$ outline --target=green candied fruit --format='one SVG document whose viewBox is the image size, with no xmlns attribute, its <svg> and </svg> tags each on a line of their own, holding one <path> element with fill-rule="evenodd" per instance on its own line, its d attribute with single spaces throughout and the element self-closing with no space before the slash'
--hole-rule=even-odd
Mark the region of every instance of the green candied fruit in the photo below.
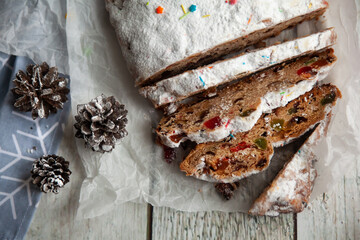
<svg viewBox="0 0 360 240">
<path fill-rule="evenodd" d="M 297 108 L 293 107 L 294 108 L 290 108 L 288 111 L 288 114 L 291 115 L 297 113 Z"/>
<path fill-rule="evenodd" d="M 254 109 L 248 109 L 248 110 L 241 112 L 240 115 L 242 117 L 247 117 L 251 115 L 251 113 L 252 113 L 256 110 Z"/>
<path fill-rule="evenodd" d="M 258 148 L 262 150 L 266 150 L 267 148 L 267 140 L 264 138 L 257 138 L 254 142 Z"/>
<path fill-rule="evenodd" d="M 270 124 L 272 129 L 273 129 L 277 132 L 281 131 L 282 130 L 283 130 L 285 120 L 284 122 L 284 119 L 273 119 Z"/>
<path fill-rule="evenodd" d="M 334 101 L 336 97 L 336 96 L 335 92 L 332 92 L 326 95 L 325 96 L 321 101 L 321 104 L 324 105 L 334 102 Z"/>
<path fill-rule="evenodd" d="M 306 66 L 311 64 L 317 61 L 318 59 L 318 57 L 315 57 L 306 62 L 305 63 Z"/>
</svg>

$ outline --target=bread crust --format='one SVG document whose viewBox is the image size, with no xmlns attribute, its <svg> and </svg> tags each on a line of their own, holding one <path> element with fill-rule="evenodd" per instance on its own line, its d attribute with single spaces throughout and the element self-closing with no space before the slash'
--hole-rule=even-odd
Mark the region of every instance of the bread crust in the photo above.
<svg viewBox="0 0 360 240">
<path fill-rule="evenodd" d="M 330 112 L 326 119 L 316 126 L 314 131 L 292 158 L 285 164 L 283 168 L 269 185 L 253 203 L 248 213 L 252 215 L 269 216 L 277 216 L 282 213 L 297 213 L 302 212 L 307 205 L 309 201 L 317 174 L 314 164 L 318 159 L 316 155 L 311 151 L 311 147 L 318 142 L 321 136 L 326 135 L 327 130 L 331 117 Z"/>
<path fill-rule="evenodd" d="M 186 18 L 178 19 L 184 14 L 176 1 L 164 1 L 160 3 L 164 10 L 164 14 L 156 14 L 153 3 L 147 5 L 142 1 L 120 0 L 106 1 L 106 7 L 110 16 L 110 21 L 115 29 L 120 47 L 129 69 L 135 79 L 135 86 L 144 86 L 181 73 L 188 69 L 194 69 L 200 66 L 216 61 L 221 57 L 236 52 L 245 47 L 256 43 L 264 39 L 278 34 L 285 29 L 294 26 L 303 21 L 317 18 L 325 12 L 328 6 L 324 0 L 313 0 L 311 9 L 306 2 L 300 1 L 292 3 L 286 0 L 275 0 L 268 3 L 258 0 L 245 0 L 240 4 L 232 5 L 216 0 L 199 1 L 196 3 L 198 10 L 190 14 Z M 190 6 L 193 2 L 185 0 L 181 3 L 185 6 Z M 209 14 L 209 17 L 202 17 Z"/>
<path fill-rule="evenodd" d="M 184 72 L 173 77 L 162 80 L 153 85 L 139 89 L 140 94 L 147 98 L 153 103 L 156 108 L 164 107 L 164 105 L 176 103 L 194 95 L 228 82 L 248 76 L 254 73 L 275 65 L 280 64 L 289 60 L 316 52 L 330 47 L 336 43 L 336 34 L 333 27 L 317 33 L 260 49 L 256 49 L 227 59 L 218 61 L 209 65 L 200 67 L 196 69 Z"/>
<path fill-rule="evenodd" d="M 199 144 L 195 147 L 180 165 L 180 169 L 185 172 L 188 176 L 193 176 L 200 179 L 218 182 L 233 182 L 258 172 L 266 169 L 273 154 L 273 147 L 281 145 L 301 136 L 309 129 L 313 128 L 316 124 L 323 120 L 331 110 L 331 107 L 335 105 L 337 99 L 341 97 L 341 93 L 337 87 L 327 83 L 326 85 L 318 86 L 300 97 L 292 101 L 284 107 L 277 108 L 271 114 L 264 114 L 250 131 L 236 134 L 228 141 Z"/>
<path fill-rule="evenodd" d="M 223 89 L 218 91 L 217 95 L 209 99 L 204 100 L 192 105 L 191 104 L 181 107 L 178 111 L 171 115 L 162 118 L 156 130 L 157 133 L 164 145 L 171 147 L 178 147 L 182 141 L 190 140 L 199 143 L 219 141 L 225 138 L 231 134 L 248 131 L 252 128 L 260 117 L 262 113 L 270 111 L 278 107 L 284 106 L 290 101 L 311 90 L 315 84 L 326 77 L 336 61 L 336 57 L 333 53 L 333 49 L 327 49 L 327 50 L 297 59 L 289 63 L 285 63 L 268 69 L 253 75 Z M 208 124 L 215 121 L 214 125 Z"/>
</svg>

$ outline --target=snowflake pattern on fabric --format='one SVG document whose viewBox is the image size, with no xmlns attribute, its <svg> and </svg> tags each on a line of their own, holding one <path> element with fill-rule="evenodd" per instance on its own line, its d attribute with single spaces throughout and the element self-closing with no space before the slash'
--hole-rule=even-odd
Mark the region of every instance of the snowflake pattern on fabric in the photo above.
<svg viewBox="0 0 360 240">
<path fill-rule="evenodd" d="M 0 213 L 0 239 L 22 239 L 25 235 L 31 220 L 33 214 L 40 199 L 41 193 L 39 189 L 31 183 L 31 176 L 30 171 L 34 160 L 42 155 L 55 154 L 61 140 L 62 130 L 68 115 L 70 106 L 69 101 L 65 105 L 64 110 L 52 115 L 47 119 L 39 119 L 33 120 L 30 113 L 19 112 L 13 108 L 14 98 L 10 90 L 13 86 L 12 80 L 19 69 L 25 69 L 28 64 L 32 63 L 30 60 L 23 57 L 15 57 L 0 53 Z"/>
</svg>

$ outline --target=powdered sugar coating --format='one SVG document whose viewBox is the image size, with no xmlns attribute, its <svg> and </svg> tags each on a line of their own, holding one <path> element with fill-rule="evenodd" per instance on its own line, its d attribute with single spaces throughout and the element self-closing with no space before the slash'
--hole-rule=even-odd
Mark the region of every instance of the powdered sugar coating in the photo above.
<svg viewBox="0 0 360 240">
<path fill-rule="evenodd" d="M 176 102 L 194 94 L 207 89 L 230 81 L 236 79 L 238 75 L 246 76 L 252 73 L 266 68 L 293 58 L 298 57 L 313 51 L 318 51 L 335 44 L 336 38 L 336 34 L 332 28 L 327 30 L 294 40 L 285 42 L 284 43 L 257 50 L 203 67 L 185 72 L 181 74 L 161 81 L 151 86 L 140 89 L 140 93 L 151 100 L 156 107 L 166 104 Z"/>
<path fill-rule="evenodd" d="M 217 0 L 206 0 L 196 1 L 197 10 L 180 19 L 184 15 L 181 4 L 185 7 L 186 11 L 194 2 L 193 0 L 173 1 L 149 1 L 148 5 L 145 1 L 125 0 L 107 0 L 106 5 L 109 12 L 111 21 L 115 28 L 123 54 L 128 64 L 129 69 L 134 76 L 137 84 L 169 66 L 195 54 L 204 52 L 219 45 L 247 35 L 255 31 L 268 28 L 290 19 L 328 7 L 325 0 L 244 0 L 233 5 Z M 165 11 L 161 14 L 156 14 L 155 9 L 160 5 Z"/>
<path fill-rule="evenodd" d="M 314 132 L 309 137 L 296 155 L 304 158 L 304 155 L 311 156 L 305 151 L 310 151 L 310 148 L 314 145 L 316 145 L 321 137 L 326 135 L 327 128 L 330 122 L 332 115 L 332 105 L 326 105 L 324 109 L 324 118 L 320 121 L 308 127 L 303 133 L 303 134 L 297 137 L 288 138 L 283 141 L 271 142 L 272 147 L 279 147 L 289 143 L 294 140 L 300 137 L 308 131 L 315 128 Z M 192 176 L 199 179 L 206 181 L 212 182 L 227 183 L 235 182 L 254 174 L 260 172 L 256 170 L 252 170 L 239 176 L 235 175 L 229 176 L 226 178 L 217 179 L 218 175 L 203 174 L 202 171 L 196 171 Z M 316 170 L 311 168 L 310 171 L 310 178 L 311 182 L 307 184 L 311 184 L 311 187 L 316 176 Z M 206 165 L 203 158 L 199 160 L 202 160 L 196 169 L 199 170 L 203 169 Z M 270 214 L 276 214 L 276 211 L 270 212 L 266 215 L 272 216 L 276 216 Z M 283 195 L 288 194 L 288 191 L 283 191 Z M 273 154 L 269 158 L 269 165 L 272 158 Z M 286 183 L 289 187 L 292 183 Z M 301 151 L 303 155 L 300 155 Z M 283 168 L 287 170 L 287 167 Z M 286 209 L 280 209 L 284 211 Z M 255 212 L 251 214 L 256 214 Z M 297 181 L 300 179 L 296 179 Z"/>
<path fill-rule="evenodd" d="M 310 183 L 310 172 L 309 163 L 313 158 L 313 154 L 307 151 L 307 148 L 301 151 L 296 153 L 291 161 L 287 164 L 282 172 L 271 185 L 271 186 L 266 192 L 265 200 L 255 204 L 249 212 L 255 214 L 258 212 L 262 212 L 262 209 L 267 209 L 264 215 L 273 216 L 279 215 L 279 211 L 285 211 L 290 212 L 293 206 L 290 203 L 292 199 L 303 199 L 301 188 L 309 188 L 308 184 Z M 281 203 L 278 205 L 275 203 Z"/>
<path fill-rule="evenodd" d="M 309 198 L 316 175 L 316 170 L 313 168 L 312 163 L 316 158 L 308 146 L 309 141 L 302 147 L 286 165 L 271 184 L 255 202 L 249 211 L 250 214 L 258 215 L 277 216 L 282 212 L 299 212 L 304 208 L 303 204 L 299 205 L 293 205 L 293 200 L 307 202 Z"/>
<path fill-rule="evenodd" d="M 259 171 L 255 169 L 250 171 L 249 171 L 239 176 L 235 175 L 234 174 L 230 177 L 220 179 L 216 179 L 217 175 L 202 174 L 198 174 L 196 173 L 192 176 L 201 180 L 211 182 L 226 183 L 230 183 L 235 182 L 259 172 Z M 272 145 L 274 147 L 280 147 L 285 145 L 293 141 L 296 138 L 289 138 L 284 141 L 273 142 Z M 328 122 L 327 114 L 324 120 L 322 120 L 316 130 L 321 129 L 319 131 L 323 132 L 323 128 Z M 201 169 L 205 167 L 205 163 L 202 161 L 197 167 L 197 169 Z M 306 141 L 310 143 L 310 142 L 314 143 L 315 142 L 314 137 L 310 137 L 310 138 Z M 318 123 L 316 123 L 308 128 L 308 130 L 310 130 L 314 128 Z M 269 165 L 273 155 L 273 153 L 269 158 Z M 319 133 L 315 134 L 315 131 L 312 135 L 312 136 L 316 135 L 318 137 Z M 329 108 L 329 113 L 330 115 L 331 108 Z M 292 183 L 288 183 L 289 186 Z M 304 134 L 307 132 L 305 130 Z M 298 138 L 302 136 L 302 135 L 298 137 Z"/>
<path fill-rule="evenodd" d="M 224 118 L 220 127 L 215 128 L 214 130 L 204 131 L 199 131 L 192 133 L 187 133 L 186 136 L 177 142 L 171 141 L 171 136 L 181 134 L 184 132 L 180 129 L 172 129 L 175 131 L 165 135 L 159 135 L 163 144 L 173 148 L 179 147 L 182 141 L 190 140 L 199 143 L 219 141 L 227 137 L 231 133 L 235 134 L 239 132 L 244 132 L 250 130 L 255 124 L 263 113 L 269 112 L 276 108 L 285 106 L 289 102 L 309 91 L 310 91 L 317 82 L 323 80 L 328 74 L 334 65 L 321 67 L 318 71 L 317 74 L 310 79 L 299 82 L 301 83 L 296 84 L 289 88 L 280 90 L 276 92 L 269 92 L 262 96 L 260 105 L 247 117 L 236 116 L 235 118 L 231 119 Z"/>
<path fill-rule="evenodd" d="M 306 141 L 300 149 L 282 170 L 271 184 L 254 203 L 248 213 L 256 215 L 278 216 L 280 210 L 283 211 L 293 212 L 293 208 L 291 206 L 291 200 L 296 198 L 304 200 L 307 202 L 313 187 L 314 182 L 317 174 L 316 170 L 312 165 L 312 161 L 317 159 L 316 155 L 311 150 L 312 146 L 316 145 L 320 138 L 322 136 L 326 135 L 326 130 L 330 122 L 331 116 L 331 107 L 326 105 L 325 112 L 326 114 L 324 120 L 322 120 L 311 135 Z M 280 201 L 288 203 L 288 208 L 276 206 Z M 299 193 L 307 191 L 307 196 L 299 194 Z"/>
</svg>

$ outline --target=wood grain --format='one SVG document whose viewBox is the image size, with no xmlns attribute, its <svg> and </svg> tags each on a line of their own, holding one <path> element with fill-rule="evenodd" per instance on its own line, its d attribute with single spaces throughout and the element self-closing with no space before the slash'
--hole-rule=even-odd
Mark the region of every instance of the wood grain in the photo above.
<svg viewBox="0 0 360 240">
<path fill-rule="evenodd" d="M 92 219 L 80 220 L 75 219 L 80 187 L 85 174 L 80 159 L 75 148 L 72 126 L 69 124 L 66 126 L 64 139 L 68 140 L 61 143 L 58 154 L 70 161 L 70 167 L 73 172 L 70 183 L 63 188 L 58 195 L 52 194 L 43 194 L 37 210 L 26 237 L 26 239 L 80 239 L 146 239 L 147 225 L 147 205 L 143 204 L 127 203 L 119 206 L 110 213 Z"/>
<path fill-rule="evenodd" d="M 58 195 L 50 194 L 43 195 L 33 221 L 26 237 L 28 239 L 146 239 L 147 232 L 151 233 L 151 239 L 294 239 L 294 232 L 297 227 L 297 239 L 360 239 L 360 163 L 340 182 L 336 186 L 333 192 L 326 194 L 312 202 L 309 207 L 302 213 L 297 215 L 297 226 L 294 227 L 293 215 L 284 215 L 278 218 L 262 217 L 253 217 L 240 213 L 204 212 L 194 213 L 182 212 L 163 207 L 154 207 L 152 213 L 152 226 L 147 231 L 147 223 L 150 222 L 147 206 L 133 203 L 128 203 L 120 206 L 110 213 L 90 220 L 75 220 L 78 197 L 81 182 L 84 177 L 84 170 L 75 149 L 73 141 L 65 141 L 61 144 L 59 154 L 70 160 L 72 170 L 71 181 Z M 65 139 L 73 139 L 70 135 L 74 133 L 67 128 Z"/>
<path fill-rule="evenodd" d="M 299 240 L 318 239 L 330 240 L 333 239 L 360 239 L 360 163 L 359 159 L 356 164 L 356 168 L 351 168 L 351 170 L 335 187 L 333 191 L 329 193 L 325 193 L 314 201 L 311 204 L 303 213 L 298 214 L 297 219 L 297 232 Z"/>
<path fill-rule="evenodd" d="M 246 214 L 240 213 L 206 212 L 201 212 L 193 213 L 176 211 L 170 208 L 160 207 L 153 207 L 152 232 L 152 239 L 160 240 L 165 239 L 233 239 L 293 239 L 294 234 L 293 215 L 289 214 L 277 218 L 263 217 L 252 217 Z"/>
</svg>

